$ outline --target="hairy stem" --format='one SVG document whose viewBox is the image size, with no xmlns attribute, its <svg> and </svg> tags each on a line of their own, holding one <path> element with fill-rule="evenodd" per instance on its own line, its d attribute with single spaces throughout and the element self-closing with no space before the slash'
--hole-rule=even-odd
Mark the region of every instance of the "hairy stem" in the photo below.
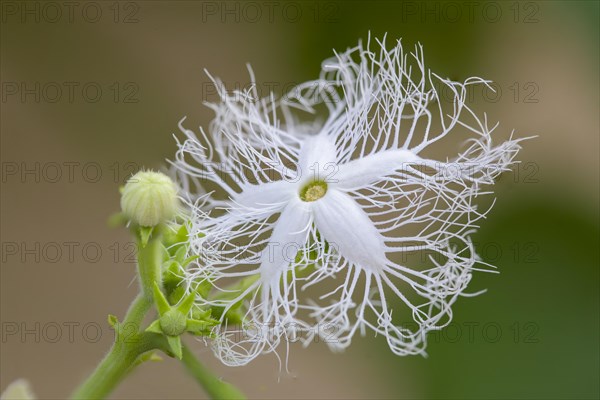
<svg viewBox="0 0 600 400">
<path fill-rule="evenodd" d="M 154 349 L 163 348 L 164 339 L 160 335 L 138 332 L 142 320 L 152 305 L 152 301 L 143 295 L 138 295 L 130 307 L 123 322 L 115 324 L 116 336 L 115 342 L 109 352 L 89 377 L 72 395 L 72 399 L 97 399 L 104 398 L 109 395 L 138 362 L 138 358 L 143 354 Z M 126 332 L 135 332 L 127 335 Z M 135 329 L 130 331 L 128 327 Z"/>
<path fill-rule="evenodd" d="M 162 245 L 160 233 L 153 235 L 145 246 L 138 243 L 138 273 L 142 290 L 142 291 L 147 298 L 151 300 L 153 299 L 153 292 L 154 282 L 158 283 L 159 287 L 162 287 L 161 270 L 163 243 Z"/>
<path fill-rule="evenodd" d="M 161 279 L 162 244 L 159 235 L 154 235 L 145 246 L 139 246 L 138 261 L 138 274 L 142 291 L 131 304 L 123 321 L 114 323 L 115 335 L 115 342 L 109 352 L 85 382 L 73 393 L 72 398 L 77 399 L 98 399 L 107 397 L 125 377 L 140 361 L 140 356 L 151 350 L 158 349 L 166 349 L 164 336 L 142 331 L 142 323 L 145 316 L 153 304 L 153 294 L 152 289 L 155 281 L 161 283 Z"/>
<path fill-rule="evenodd" d="M 141 288 L 141 292 L 131 304 L 123 321 L 119 323 L 114 317 L 110 317 L 115 330 L 115 341 L 109 352 L 92 373 L 72 394 L 71 399 L 102 399 L 108 396 L 117 386 L 137 365 L 146 360 L 145 354 L 153 350 L 158 350 L 173 355 L 165 335 L 143 331 L 142 324 L 145 316 L 154 304 L 153 291 L 154 281 L 161 285 L 161 266 L 163 250 L 160 234 L 151 238 L 145 246 L 140 246 L 138 257 L 138 271 Z M 190 373 L 213 399 L 244 399 L 243 394 L 233 386 L 222 381 L 201 364 L 184 345 L 182 362 Z"/>
</svg>

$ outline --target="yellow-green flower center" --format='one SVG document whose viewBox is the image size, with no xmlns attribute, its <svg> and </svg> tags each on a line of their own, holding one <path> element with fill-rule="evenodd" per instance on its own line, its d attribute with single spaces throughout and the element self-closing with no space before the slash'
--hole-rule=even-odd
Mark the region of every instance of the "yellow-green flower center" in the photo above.
<svg viewBox="0 0 600 400">
<path fill-rule="evenodd" d="M 312 202 L 317 200 L 321 198 L 326 194 L 327 190 L 327 186 L 326 182 L 322 181 L 313 181 L 308 184 L 302 188 L 299 194 L 301 199 L 306 202 Z"/>
</svg>

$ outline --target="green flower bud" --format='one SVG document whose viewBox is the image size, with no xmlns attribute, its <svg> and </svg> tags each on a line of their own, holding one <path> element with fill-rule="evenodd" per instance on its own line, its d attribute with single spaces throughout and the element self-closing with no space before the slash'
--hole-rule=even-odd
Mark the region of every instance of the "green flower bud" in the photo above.
<svg viewBox="0 0 600 400">
<path fill-rule="evenodd" d="M 159 320 L 161 328 L 165 335 L 172 336 L 178 336 L 185 332 L 187 324 L 187 319 L 186 315 L 175 309 L 171 309 L 161 316 Z"/>
<path fill-rule="evenodd" d="M 177 196 L 177 189 L 173 181 L 167 176 L 159 172 L 145 171 L 140 171 L 131 177 L 126 184 L 122 192 L 121 203 L 121 208 L 126 217 L 141 226 L 148 227 L 154 226 L 166 221 L 174 217 L 179 206 L 179 202 Z"/>
</svg>

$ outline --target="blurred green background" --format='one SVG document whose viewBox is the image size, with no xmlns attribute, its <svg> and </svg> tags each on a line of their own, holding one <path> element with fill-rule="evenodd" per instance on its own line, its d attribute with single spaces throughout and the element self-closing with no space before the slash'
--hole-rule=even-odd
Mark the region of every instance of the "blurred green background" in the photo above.
<svg viewBox="0 0 600 400">
<path fill-rule="evenodd" d="M 475 238 L 483 259 L 499 267 L 500 275 L 475 274 L 472 290 L 489 289 L 482 297 L 461 299 L 455 306 L 453 325 L 429 337 L 428 358 L 401 358 L 391 355 L 383 338 L 362 338 L 344 354 L 332 354 L 319 343 L 305 350 L 292 345 L 289 370 L 278 375 L 277 359 L 266 356 L 244 368 L 223 367 L 200 342 L 196 346 L 203 360 L 253 398 L 599 398 L 599 117 L 599 2 L 524 1 L 478 2 L 355 1 L 237 2 L 163 1 L 81 2 L 69 7 L 62 2 L 2 1 L 0 30 L 2 191 L 1 196 L 2 265 L 0 270 L 2 327 L 0 389 L 19 377 L 29 378 L 39 398 L 64 398 L 106 352 L 113 338 L 106 322 L 107 313 L 122 315 L 135 290 L 127 231 L 108 229 L 105 219 L 119 207 L 118 186 L 134 170 L 142 166 L 157 168 L 174 155 L 178 120 L 187 115 L 189 127 L 208 124 L 212 115 L 201 103 L 217 99 L 203 68 L 220 77 L 231 90 L 248 84 L 245 63 L 252 64 L 262 95 L 316 77 L 322 60 L 368 36 L 388 35 L 389 39 L 402 38 L 407 48 L 423 43 L 427 66 L 440 75 L 459 80 L 475 75 L 495 81 L 498 94 L 474 92 L 473 107 L 501 123 L 499 132 L 540 137 L 527 143 L 518 158 L 524 162 L 498 184 L 496 207 Z M 114 398 L 202 398 L 198 386 L 171 359 L 139 368 L 115 393 Z"/>
</svg>

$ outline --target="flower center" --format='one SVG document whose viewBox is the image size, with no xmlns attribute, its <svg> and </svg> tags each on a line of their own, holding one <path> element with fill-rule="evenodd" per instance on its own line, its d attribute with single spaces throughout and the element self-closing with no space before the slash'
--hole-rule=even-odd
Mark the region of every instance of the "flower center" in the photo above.
<svg viewBox="0 0 600 400">
<path fill-rule="evenodd" d="M 317 200 L 321 198 L 326 194 L 327 190 L 327 183 L 323 181 L 313 181 L 308 184 L 301 189 L 299 194 L 301 199 L 306 202 L 312 202 Z"/>
</svg>

